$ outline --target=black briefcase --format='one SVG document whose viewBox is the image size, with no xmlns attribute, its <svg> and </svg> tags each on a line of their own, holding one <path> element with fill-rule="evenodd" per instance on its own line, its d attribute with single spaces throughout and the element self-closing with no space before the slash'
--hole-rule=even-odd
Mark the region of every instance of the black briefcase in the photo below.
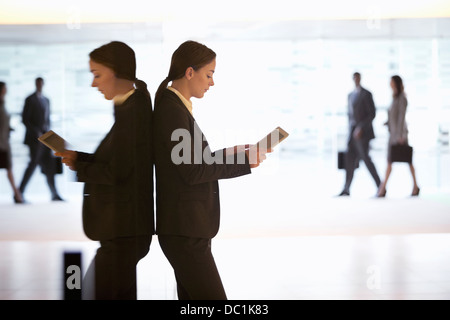
<svg viewBox="0 0 450 320">
<path fill-rule="evenodd" d="M 391 162 L 401 162 L 412 163 L 413 148 L 411 146 L 407 145 L 392 145 L 391 148 Z"/>
<path fill-rule="evenodd" d="M 43 156 L 43 161 L 41 165 L 41 172 L 44 174 L 50 173 L 51 174 L 61 174 L 63 173 L 63 169 L 62 158 L 60 157 L 56 157 L 52 155 L 50 149 L 46 150 L 47 153 Z"/>
<path fill-rule="evenodd" d="M 338 169 L 345 169 L 345 160 L 346 152 L 344 152 L 340 151 L 342 152 L 338 152 Z"/>
<path fill-rule="evenodd" d="M 7 166 L 7 156 L 8 156 L 6 151 L 1 151 L 0 149 L 0 168 L 6 168 Z"/>
<path fill-rule="evenodd" d="M 347 152 L 341 151 L 339 152 L 338 153 L 338 169 L 346 169 L 346 158 Z M 357 164 L 356 163 L 356 168 L 359 168 L 359 160 Z"/>
<path fill-rule="evenodd" d="M 63 173 L 63 169 L 62 158 L 58 157 L 55 157 L 55 164 L 56 168 L 55 173 L 57 174 L 61 174 Z"/>
</svg>

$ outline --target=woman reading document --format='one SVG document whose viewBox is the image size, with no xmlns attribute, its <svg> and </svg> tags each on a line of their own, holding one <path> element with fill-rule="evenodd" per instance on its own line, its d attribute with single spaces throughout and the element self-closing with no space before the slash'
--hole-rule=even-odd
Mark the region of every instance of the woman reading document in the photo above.
<svg viewBox="0 0 450 320">
<path fill-rule="evenodd" d="M 251 168 L 256 168 L 265 158 L 266 150 L 247 145 L 212 152 L 203 134 L 195 120 L 191 98 L 202 98 L 214 84 L 213 77 L 216 65 L 216 54 L 206 46 L 194 41 L 188 41 L 181 44 L 173 54 L 168 75 L 162 82 L 155 96 L 155 106 L 153 122 L 155 166 L 156 170 L 156 196 L 157 232 L 160 245 L 164 253 L 174 270 L 177 283 L 178 299 L 183 300 L 192 300 L 214 299 L 223 300 L 227 298 L 211 249 L 211 241 L 218 232 L 220 216 L 219 191 L 218 180 L 237 177 L 251 173 Z"/>
<path fill-rule="evenodd" d="M 90 69 L 94 77 L 92 86 L 97 88 L 107 100 L 114 100 L 114 124 L 93 155 L 69 150 L 54 155 L 63 157 L 62 162 L 77 172 L 78 181 L 85 182 L 83 209 L 83 225 L 85 233 L 90 239 L 100 241 L 100 246 L 83 282 L 83 293 L 86 299 L 136 299 L 136 265 L 148 252 L 154 230 L 153 215 L 153 180 L 151 124 L 152 106 L 150 97 L 145 83 L 137 79 L 135 75 L 136 64 L 134 51 L 124 43 L 115 41 L 99 47 L 90 53 Z"/>
</svg>

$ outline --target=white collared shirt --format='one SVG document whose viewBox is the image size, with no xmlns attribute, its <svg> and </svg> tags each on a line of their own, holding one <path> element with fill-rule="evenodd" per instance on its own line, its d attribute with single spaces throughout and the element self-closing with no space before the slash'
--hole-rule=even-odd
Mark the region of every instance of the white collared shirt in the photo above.
<svg viewBox="0 0 450 320">
<path fill-rule="evenodd" d="M 193 107 L 192 102 L 188 100 L 177 90 L 171 86 L 169 86 L 168 89 L 176 94 L 181 100 L 191 114 L 192 116 L 193 114 Z"/>
<path fill-rule="evenodd" d="M 120 95 L 116 95 L 113 99 L 115 105 L 119 105 L 123 104 L 134 92 L 135 90 L 133 87 L 133 89 L 126 93 L 127 94 Z"/>
</svg>

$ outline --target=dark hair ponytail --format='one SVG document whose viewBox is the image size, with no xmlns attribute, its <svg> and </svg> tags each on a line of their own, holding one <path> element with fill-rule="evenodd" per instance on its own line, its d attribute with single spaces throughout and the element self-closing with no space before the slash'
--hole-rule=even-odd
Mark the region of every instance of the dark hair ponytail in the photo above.
<svg viewBox="0 0 450 320">
<path fill-rule="evenodd" d="M 168 86 L 169 82 L 182 78 L 185 74 L 187 68 L 192 67 L 195 71 L 206 65 L 216 58 L 216 53 L 203 44 L 190 40 L 181 44 L 174 52 L 172 56 L 171 63 L 168 76 L 162 81 L 155 95 L 155 105 L 161 96 L 162 92 Z"/>
<path fill-rule="evenodd" d="M 134 82 L 137 89 L 141 91 L 147 95 L 150 99 L 150 94 L 147 87 L 147 84 L 143 81 L 136 78 Z"/>
<path fill-rule="evenodd" d="M 2 81 L 0 81 L 0 91 L 2 91 L 5 86 L 6 88 L 6 83 Z M 0 103 L 3 103 L 4 102 L 3 97 L 0 97 Z"/>
<path fill-rule="evenodd" d="M 396 89 L 397 92 L 394 95 L 394 97 L 397 97 L 404 92 L 404 88 L 403 81 L 401 77 L 397 75 L 395 75 L 391 77 L 395 85 Z"/>
<path fill-rule="evenodd" d="M 93 50 L 89 55 L 90 59 L 107 67 L 113 70 L 117 78 L 119 78 L 134 81 L 136 88 L 142 91 L 150 97 L 150 93 L 149 93 L 145 82 L 136 78 L 136 62 L 134 50 L 123 42 L 113 41 Z"/>
<path fill-rule="evenodd" d="M 166 77 L 161 83 L 159 86 L 155 95 L 155 106 L 156 104 L 156 103 L 159 99 L 164 89 L 167 88 L 168 85 L 170 81 L 173 81 L 168 77 Z"/>
</svg>

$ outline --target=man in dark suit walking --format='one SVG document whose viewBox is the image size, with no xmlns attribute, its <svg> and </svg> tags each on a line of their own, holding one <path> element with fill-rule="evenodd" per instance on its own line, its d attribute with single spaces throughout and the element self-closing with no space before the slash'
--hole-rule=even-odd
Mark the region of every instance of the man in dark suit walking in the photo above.
<svg viewBox="0 0 450 320">
<path fill-rule="evenodd" d="M 53 201 L 60 201 L 64 200 L 59 195 L 56 189 L 55 183 L 56 165 L 55 159 L 52 155 L 51 150 L 38 141 L 39 136 L 50 130 L 50 104 L 49 99 L 42 94 L 42 90 L 44 85 L 44 80 L 40 77 L 35 80 L 36 88 L 36 92 L 26 98 L 24 108 L 22 114 L 22 118 L 23 122 L 26 127 L 26 133 L 24 143 L 30 148 L 30 161 L 26 170 L 19 188 L 22 194 L 24 194 L 25 189 L 35 170 L 38 165 L 41 167 L 42 171 L 46 176 L 47 182 L 50 189 Z"/>
<path fill-rule="evenodd" d="M 374 164 L 369 154 L 370 146 L 370 141 L 375 138 L 374 132 L 372 124 L 376 114 L 375 106 L 371 92 L 361 86 L 361 77 L 360 73 L 354 73 L 353 78 L 355 85 L 355 90 L 348 95 L 349 134 L 347 152 L 345 164 L 346 172 L 346 179 L 344 188 L 339 196 L 350 196 L 350 188 L 353 178 L 355 170 L 360 160 L 363 160 L 374 180 L 378 190 L 381 182 Z"/>
</svg>

